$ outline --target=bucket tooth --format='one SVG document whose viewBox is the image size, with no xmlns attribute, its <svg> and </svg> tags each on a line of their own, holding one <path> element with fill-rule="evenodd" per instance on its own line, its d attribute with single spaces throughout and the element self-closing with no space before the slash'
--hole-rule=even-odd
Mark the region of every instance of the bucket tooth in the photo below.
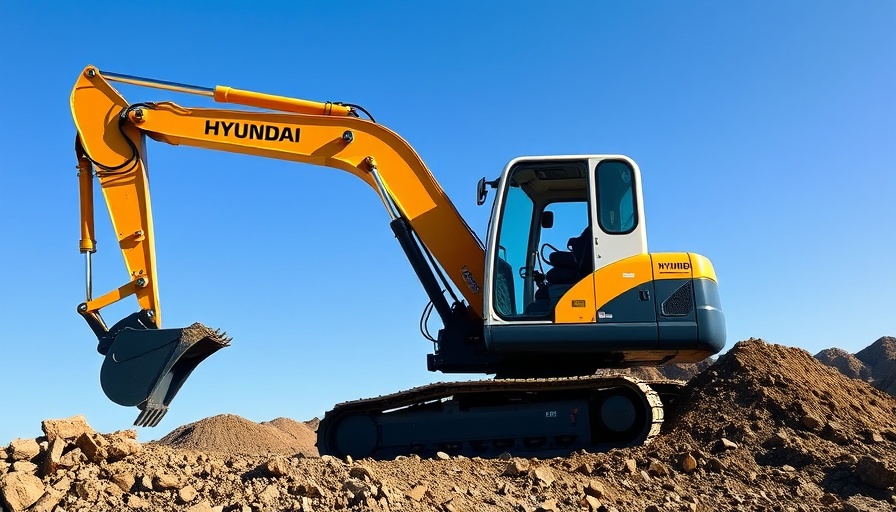
<svg viewBox="0 0 896 512">
<path fill-rule="evenodd" d="M 117 333 L 109 348 L 101 369 L 101 385 L 108 398 L 121 405 L 138 407 L 141 411 L 134 423 L 138 426 L 155 426 L 161 421 L 174 397 L 191 373 L 199 364 L 216 351 L 230 344 L 231 338 L 221 331 L 210 329 L 198 323 L 182 329 L 142 329 L 124 328 Z"/>
</svg>

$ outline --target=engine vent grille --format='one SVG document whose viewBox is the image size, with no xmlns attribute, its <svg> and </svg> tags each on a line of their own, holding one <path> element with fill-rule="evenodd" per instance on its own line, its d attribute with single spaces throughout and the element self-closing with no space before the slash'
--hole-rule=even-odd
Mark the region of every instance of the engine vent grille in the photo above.
<svg viewBox="0 0 896 512">
<path fill-rule="evenodd" d="M 662 303 L 661 310 L 662 315 L 667 316 L 687 316 L 693 310 L 693 303 L 692 282 L 689 281 L 680 287 Z"/>
</svg>

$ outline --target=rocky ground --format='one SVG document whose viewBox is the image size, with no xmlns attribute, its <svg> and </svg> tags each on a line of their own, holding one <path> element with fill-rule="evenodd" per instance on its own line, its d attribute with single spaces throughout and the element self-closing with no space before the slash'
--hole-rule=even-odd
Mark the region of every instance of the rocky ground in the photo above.
<svg viewBox="0 0 896 512">
<path fill-rule="evenodd" d="M 0 493 L 3 512 L 123 510 L 254 511 L 368 510 L 509 511 L 716 511 L 751 510 L 808 511 L 892 511 L 896 507 L 896 399 L 869 385 L 878 369 L 850 378 L 801 350 L 750 340 L 741 342 L 690 381 L 669 412 L 662 435 L 648 445 L 602 453 L 577 452 L 567 457 L 542 460 L 512 457 L 491 460 L 440 455 L 434 458 L 402 457 L 390 461 L 346 460 L 317 456 L 313 445 L 315 422 L 303 423 L 281 418 L 261 425 L 232 415 L 214 417 L 177 429 L 158 442 L 138 444 L 134 431 L 96 434 L 82 417 L 43 421 L 43 437 L 16 440 L 0 451 Z M 888 357 L 889 342 L 881 342 L 865 355 Z"/>
</svg>

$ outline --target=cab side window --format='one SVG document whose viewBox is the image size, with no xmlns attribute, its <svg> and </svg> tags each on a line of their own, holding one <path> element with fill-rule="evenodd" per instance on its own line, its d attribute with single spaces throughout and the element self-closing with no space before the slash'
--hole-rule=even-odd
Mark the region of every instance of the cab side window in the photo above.
<svg viewBox="0 0 896 512">
<path fill-rule="evenodd" d="M 637 210 L 634 193 L 634 173 L 627 163 L 620 161 L 604 161 L 597 165 L 596 174 L 598 197 L 598 222 L 603 231 L 610 234 L 623 234 L 631 232 L 637 226 Z"/>
</svg>

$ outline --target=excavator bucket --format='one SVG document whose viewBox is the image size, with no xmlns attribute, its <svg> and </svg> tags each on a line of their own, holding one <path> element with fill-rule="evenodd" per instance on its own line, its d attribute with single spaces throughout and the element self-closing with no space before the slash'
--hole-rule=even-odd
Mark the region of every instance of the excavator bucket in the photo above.
<svg viewBox="0 0 896 512">
<path fill-rule="evenodd" d="M 189 327 L 181 329 L 142 329 L 124 328 L 117 333 L 107 353 L 100 372 L 101 385 L 108 398 L 114 402 L 126 406 L 137 406 L 141 411 L 134 424 L 149 427 L 156 426 L 165 414 L 171 401 L 194 369 L 210 355 L 229 344 L 230 338 L 220 331 L 209 329 L 198 322 Z"/>
</svg>

